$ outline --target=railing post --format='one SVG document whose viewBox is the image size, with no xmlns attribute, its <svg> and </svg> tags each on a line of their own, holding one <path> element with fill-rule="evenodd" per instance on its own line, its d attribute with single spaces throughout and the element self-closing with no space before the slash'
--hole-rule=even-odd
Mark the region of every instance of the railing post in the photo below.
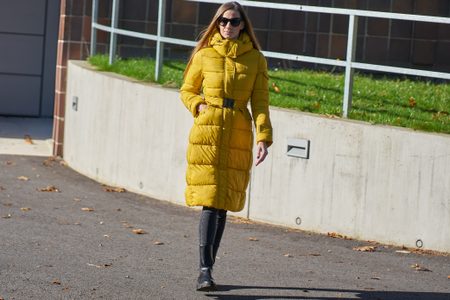
<svg viewBox="0 0 450 300">
<path fill-rule="evenodd" d="M 164 0 L 159 0 L 158 15 L 157 41 L 156 53 L 155 76 L 155 81 L 159 81 L 162 71 L 163 59 L 164 45 L 161 41 L 161 36 L 164 36 L 165 28 L 165 19 L 166 5 L 166 1 Z"/>
<path fill-rule="evenodd" d="M 97 34 L 97 30 L 94 26 L 94 23 L 97 23 L 98 19 L 98 0 L 93 0 L 92 4 L 92 8 L 91 27 L 91 32 L 90 51 L 90 56 L 94 56 L 96 53 Z"/>
<path fill-rule="evenodd" d="M 358 16 L 352 15 L 352 13 L 349 17 L 348 39 L 347 43 L 346 64 L 345 73 L 344 96 L 343 101 L 343 110 L 342 114 L 344 118 L 347 118 L 352 105 L 353 78 L 354 69 L 352 67 L 352 62 L 354 61 L 356 50 L 357 33 L 358 21 Z"/>
<path fill-rule="evenodd" d="M 111 64 L 114 62 L 116 54 L 117 39 L 117 35 L 114 30 L 118 27 L 119 4 L 119 0 L 113 0 L 112 9 L 112 13 L 111 28 L 112 30 L 110 34 L 110 39 L 109 60 L 109 64 Z"/>
</svg>

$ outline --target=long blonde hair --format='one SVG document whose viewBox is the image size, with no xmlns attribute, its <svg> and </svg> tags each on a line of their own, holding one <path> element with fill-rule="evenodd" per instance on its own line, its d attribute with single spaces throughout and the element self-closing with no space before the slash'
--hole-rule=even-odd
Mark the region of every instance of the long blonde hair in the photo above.
<svg viewBox="0 0 450 300">
<path fill-rule="evenodd" d="M 191 54 L 190 58 L 185 70 L 184 75 L 185 76 L 192 62 L 194 55 L 200 50 L 208 46 L 209 39 L 218 28 L 218 20 L 225 12 L 229 10 L 233 10 L 238 11 L 244 24 L 244 27 L 241 32 L 246 32 L 250 38 L 254 48 L 261 51 L 261 47 L 258 41 L 254 32 L 253 27 L 246 13 L 241 5 L 238 2 L 234 1 L 232 2 L 227 2 L 223 4 L 219 7 L 207 28 L 200 33 L 201 37 L 196 46 L 193 50 Z"/>
</svg>

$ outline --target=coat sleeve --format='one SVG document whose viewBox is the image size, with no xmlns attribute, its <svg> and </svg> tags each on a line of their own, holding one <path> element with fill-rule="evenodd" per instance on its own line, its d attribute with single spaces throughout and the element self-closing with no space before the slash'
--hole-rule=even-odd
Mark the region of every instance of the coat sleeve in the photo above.
<svg viewBox="0 0 450 300">
<path fill-rule="evenodd" d="M 202 103 L 206 103 L 204 99 L 200 96 L 203 79 L 202 66 L 202 60 L 201 53 L 197 52 L 194 56 L 192 60 L 191 64 L 184 78 L 184 82 L 180 90 L 180 97 L 186 107 L 192 114 L 195 118 L 198 115 L 197 106 Z"/>
<path fill-rule="evenodd" d="M 258 71 L 254 85 L 251 97 L 251 108 L 256 130 L 256 142 L 265 141 L 268 147 L 273 143 L 272 132 L 272 127 L 270 119 L 269 110 L 269 95 L 268 80 L 267 63 L 265 58 L 260 52 L 260 56 L 258 66 Z"/>
</svg>

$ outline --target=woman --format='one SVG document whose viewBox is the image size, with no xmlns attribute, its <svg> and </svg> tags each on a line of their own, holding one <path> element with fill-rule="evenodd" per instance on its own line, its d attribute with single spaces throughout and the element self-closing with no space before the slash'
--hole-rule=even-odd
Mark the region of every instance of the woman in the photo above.
<svg viewBox="0 0 450 300">
<path fill-rule="evenodd" d="M 267 149 L 272 143 L 272 129 L 269 117 L 268 100 L 268 80 L 266 60 L 262 54 L 251 24 L 241 5 L 236 2 L 229 2 L 221 5 L 194 50 L 185 71 L 183 84 L 180 91 L 182 101 L 194 117 L 194 124 L 190 133 L 187 154 L 188 167 L 186 174 L 187 187 L 185 194 L 187 206 L 202 206 L 199 230 L 200 271 L 197 283 L 197 290 L 204 291 L 216 290 L 216 286 L 211 273 L 225 226 L 227 211 L 241 211 L 244 207 L 252 160 L 253 133 L 252 128 L 252 116 L 255 124 L 257 148 L 256 165 L 264 161 L 267 155 Z M 247 105 L 250 99 L 252 115 L 248 111 Z"/>
</svg>

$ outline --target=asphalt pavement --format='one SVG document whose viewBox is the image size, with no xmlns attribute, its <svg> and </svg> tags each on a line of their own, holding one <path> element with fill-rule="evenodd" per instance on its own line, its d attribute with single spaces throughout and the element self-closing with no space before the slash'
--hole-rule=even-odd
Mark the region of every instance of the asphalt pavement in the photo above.
<svg viewBox="0 0 450 300">
<path fill-rule="evenodd" d="M 252 222 L 237 218 L 229 218 L 213 275 L 219 287 L 217 292 L 195 292 L 198 262 L 197 238 L 199 210 L 183 207 L 103 185 L 75 172 L 61 160 L 43 157 L 0 155 L 0 299 L 184 299 L 319 299 L 450 300 L 450 255 L 415 251 L 375 243 L 328 236 Z"/>
</svg>

